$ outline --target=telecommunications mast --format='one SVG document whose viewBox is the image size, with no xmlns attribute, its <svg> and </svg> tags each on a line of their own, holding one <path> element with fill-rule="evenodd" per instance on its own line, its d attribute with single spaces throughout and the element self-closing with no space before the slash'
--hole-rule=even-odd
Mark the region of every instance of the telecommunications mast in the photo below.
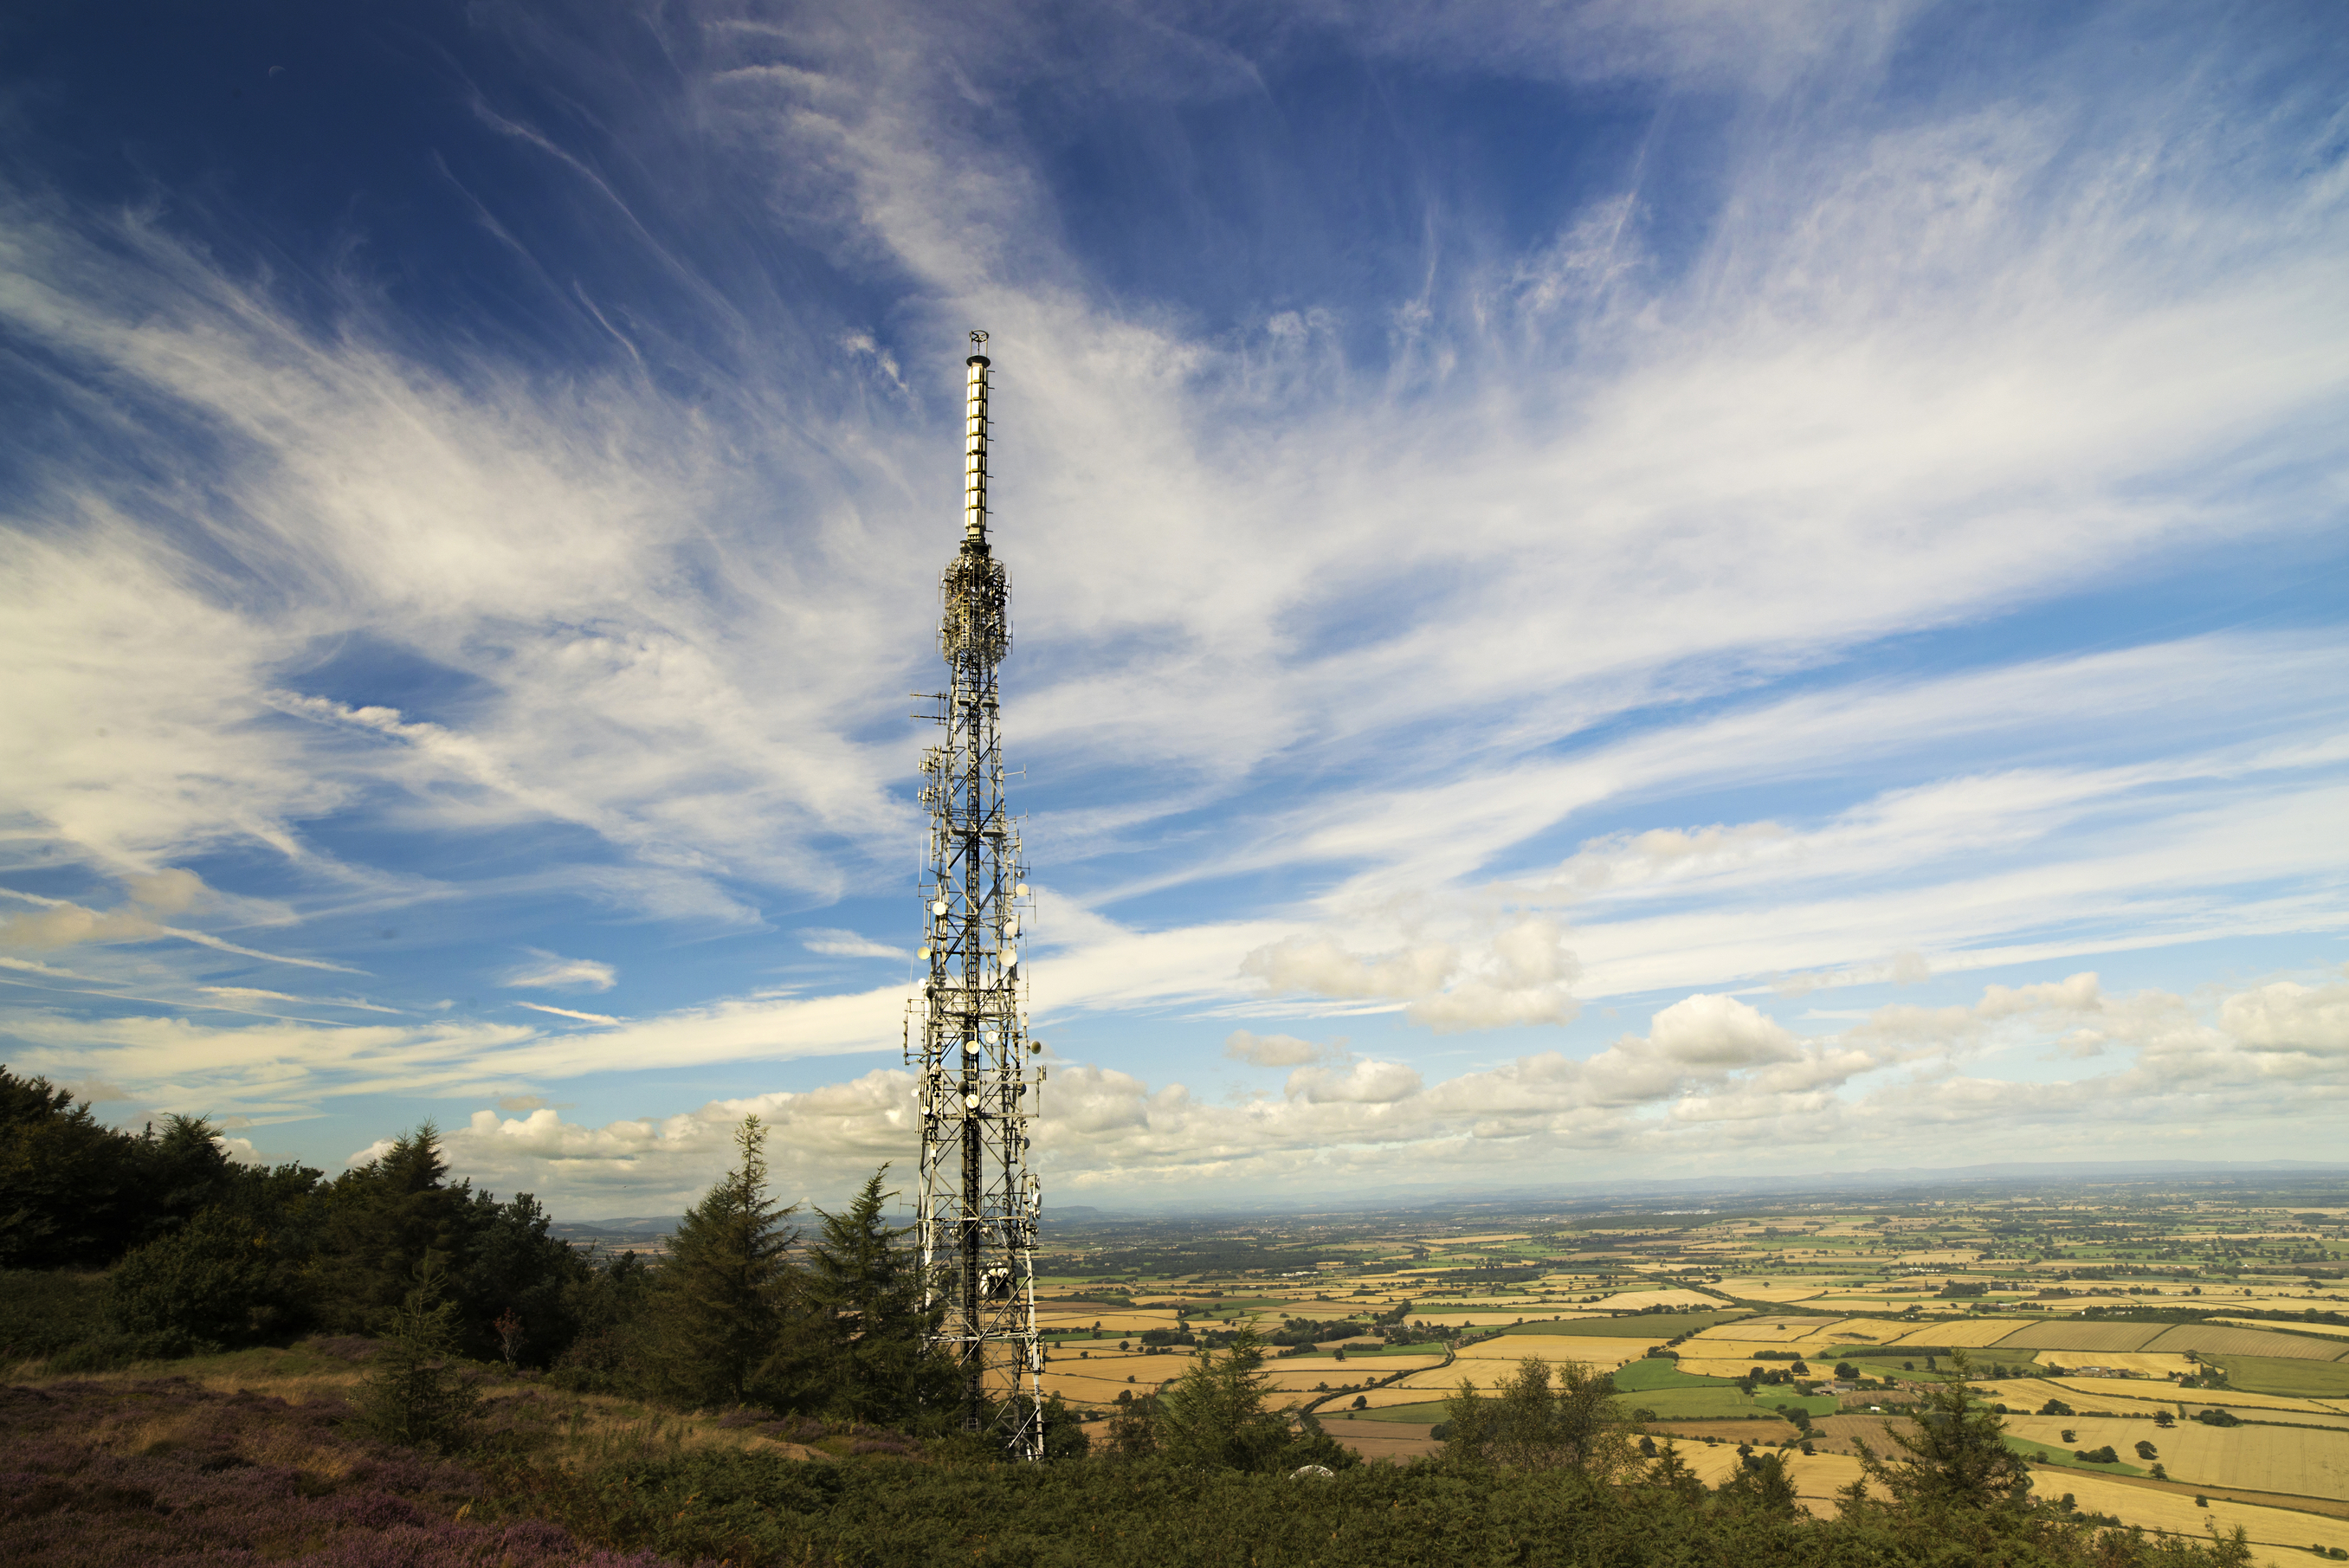
<svg viewBox="0 0 2349 1568">
<path fill-rule="evenodd" d="M 1041 1344 L 1037 1332 L 1032 1255 L 1040 1208 L 1040 1188 L 1026 1163 L 1030 1097 L 1045 1076 L 1025 1059 L 1042 1047 L 1025 1032 L 1019 941 L 1028 896 L 1019 830 L 1005 810 L 996 671 L 1010 647 L 1006 573 L 987 542 L 989 361 L 984 332 L 973 332 L 967 366 L 964 537 L 944 575 L 941 646 L 950 679 L 928 715 L 944 728 L 943 741 L 925 749 L 921 799 L 931 816 L 924 887 L 924 991 L 909 1010 L 907 1065 L 917 1067 L 922 1131 L 917 1244 L 933 1309 L 942 1308 L 933 1344 L 960 1368 L 962 1428 L 996 1436 L 1019 1459 L 1042 1458 Z"/>
</svg>

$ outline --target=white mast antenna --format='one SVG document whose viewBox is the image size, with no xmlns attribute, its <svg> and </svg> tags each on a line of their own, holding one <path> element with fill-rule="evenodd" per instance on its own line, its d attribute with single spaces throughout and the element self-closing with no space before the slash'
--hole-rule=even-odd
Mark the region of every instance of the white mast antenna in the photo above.
<svg viewBox="0 0 2349 1568">
<path fill-rule="evenodd" d="M 967 366 L 963 543 L 944 574 L 940 642 L 950 681 L 929 714 L 946 735 L 924 753 L 921 800 L 931 815 L 930 855 L 923 883 L 925 986 L 908 1018 L 919 1017 L 918 1045 L 908 1026 L 907 1064 L 918 1068 L 922 1131 L 917 1245 L 936 1319 L 933 1343 L 962 1370 L 962 1427 L 996 1437 L 1018 1459 L 1041 1459 L 1043 1346 L 1037 1328 L 1033 1274 L 1041 1191 L 1026 1161 L 1032 1095 L 1046 1075 L 1026 1060 L 1043 1047 L 1027 1035 L 1019 944 L 1023 914 L 1030 910 L 1019 830 L 1004 803 L 997 670 L 1010 648 L 1007 575 L 988 543 L 988 359 L 984 332 L 973 331 Z"/>
</svg>

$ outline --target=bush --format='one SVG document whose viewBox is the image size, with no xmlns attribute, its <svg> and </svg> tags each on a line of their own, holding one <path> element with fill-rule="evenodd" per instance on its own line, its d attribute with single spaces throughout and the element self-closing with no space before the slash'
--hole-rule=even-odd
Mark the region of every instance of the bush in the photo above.
<svg viewBox="0 0 2349 1568">
<path fill-rule="evenodd" d="M 129 1336 L 150 1336 L 195 1346 L 243 1346 L 274 1336 L 291 1326 L 295 1315 L 289 1281 L 269 1250 L 268 1239 L 251 1220 L 217 1207 L 203 1211 L 176 1233 L 131 1252 L 109 1276 L 107 1314 L 116 1327 Z"/>
</svg>

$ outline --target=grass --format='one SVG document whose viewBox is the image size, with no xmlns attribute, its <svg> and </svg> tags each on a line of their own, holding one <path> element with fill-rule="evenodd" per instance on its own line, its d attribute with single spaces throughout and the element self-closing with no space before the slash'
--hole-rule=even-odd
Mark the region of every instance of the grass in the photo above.
<svg viewBox="0 0 2349 1568">
<path fill-rule="evenodd" d="M 1441 1400 L 1360 1410 L 1350 1410 L 1325 1406 L 1318 1414 L 1345 1417 L 1353 1419 L 1431 1424 L 1444 1421 L 1446 1418 L 1446 1403 Z"/>
<path fill-rule="evenodd" d="M 1616 1388 L 1626 1393 L 1684 1387 L 1734 1388 L 1733 1381 L 1681 1371 L 1675 1362 L 1664 1358 L 1650 1357 L 1628 1363 L 1612 1375 Z"/>
<path fill-rule="evenodd" d="M 2073 1450 L 2009 1435 L 2004 1439 L 2010 1449 L 2028 1459 L 2041 1460 L 2067 1468 L 2111 1474 L 2141 1477 L 2150 1474 L 2147 1469 L 2123 1462 L 2099 1463 L 2085 1461 L 2076 1459 Z"/>
<path fill-rule="evenodd" d="M 2349 1365 L 2304 1359 L 2225 1355 L 2205 1355 L 2200 1358 L 2225 1370 L 2228 1387 L 2251 1393 L 2324 1398 L 2349 1398 Z M 2216 1402 L 2224 1390 L 2205 1390 Z"/>
<path fill-rule="evenodd" d="M 1624 1404 L 1651 1411 L 1660 1419 L 1722 1418 L 1775 1415 L 1778 1406 L 1799 1408 L 1814 1418 L 1836 1413 L 1838 1402 L 1831 1396 L 1801 1397 L 1779 1388 L 1762 1388 L 1750 1398 L 1730 1383 L 1715 1387 L 1669 1387 L 1627 1394 Z"/>
</svg>

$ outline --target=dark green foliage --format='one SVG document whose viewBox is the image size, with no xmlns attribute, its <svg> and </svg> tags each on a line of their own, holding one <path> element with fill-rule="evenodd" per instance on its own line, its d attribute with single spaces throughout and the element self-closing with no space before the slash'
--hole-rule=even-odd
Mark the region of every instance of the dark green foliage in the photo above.
<svg viewBox="0 0 2349 1568">
<path fill-rule="evenodd" d="M 1612 1379 L 1578 1362 L 1552 1364 L 1529 1357 L 1487 1398 L 1470 1382 L 1464 1379 L 1459 1393 L 1447 1402 L 1443 1429 L 1446 1460 L 1458 1467 L 1479 1468 L 1495 1465 L 1523 1470 L 1565 1470 L 1603 1482 L 1633 1465 L 1633 1426 L 1617 1405 Z"/>
<path fill-rule="evenodd" d="M 102 1267 L 133 1247 L 172 1231 L 202 1209 L 227 1198 L 238 1173 L 214 1141 L 214 1130 L 202 1119 L 169 1116 L 159 1134 L 151 1126 L 139 1136 L 104 1127 L 87 1106 L 42 1078 L 20 1078 L 0 1067 L 0 1268 Z"/>
<path fill-rule="evenodd" d="M 437 1254 L 428 1253 L 416 1269 L 411 1287 L 393 1315 L 377 1357 L 357 1388 L 356 1402 L 363 1423 L 382 1439 L 409 1446 L 449 1449 L 461 1445 L 480 1402 L 473 1377 L 455 1364 L 458 1336 L 455 1304 L 445 1299 L 446 1274 Z"/>
<path fill-rule="evenodd" d="M 1792 1520 L 1798 1509 L 1795 1491 L 1780 1454 L 1744 1455 L 1738 1470 L 1715 1494 L 1725 1506 L 1770 1517 Z"/>
<path fill-rule="evenodd" d="M 0 1363 L 17 1359 L 57 1356 L 88 1337 L 94 1325 L 102 1322 L 108 1293 L 107 1277 L 98 1273 L 70 1270 L 0 1270 Z"/>
<path fill-rule="evenodd" d="M 292 1267 L 273 1249 L 267 1230 L 243 1212 L 213 1206 L 174 1232 L 130 1253 L 109 1276 L 108 1318 L 124 1335 L 153 1336 L 162 1342 L 210 1347 L 243 1346 L 274 1337 L 291 1326 L 297 1315 Z"/>
<path fill-rule="evenodd" d="M 512 1467 L 492 1472 L 507 1508 L 558 1521 L 577 1535 L 620 1550 L 654 1550 L 673 1562 L 822 1563 L 883 1568 L 949 1562 L 999 1568 L 1226 1568 L 1232 1564 L 1510 1564 L 1667 1568 L 1717 1563 L 1749 1568 L 2244 1568 L 2248 1548 L 2171 1542 L 2034 1513 L 1971 1521 L 1914 1517 L 1889 1511 L 1861 1520 L 1787 1518 L 1756 1499 L 1722 1499 L 1656 1480 L 1610 1488 L 1564 1473 L 1426 1465 L 1361 1467 L 1329 1480 L 1186 1467 L 1154 1459 L 1128 1463 L 1028 1466 L 869 1460 L 818 1466 L 761 1454 L 706 1451 L 584 1473 Z"/>
<path fill-rule="evenodd" d="M 658 1333 L 646 1336 L 646 1374 L 655 1392 L 688 1406 L 789 1405 L 807 1392 L 804 1363 L 813 1350 L 813 1332 L 802 1332 L 805 1306 L 786 1254 L 796 1235 L 783 1225 L 791 1211 L 777 1207 L 767 1191 L 763 1126 L 749 1116 L 736 1137 L 740 1163 L 683 1218 L 657 1280 L 650 1309 L 658 1318 Z"/>
<path fill-rule="evenodd" d="M 1895 1432 L 1894 1440 L 1906 1454 L 1899 1460 L 1879 1459 L 1864 1441 L 1857 1445 L 1865 1474 L 1889 1490 L 1897 1504 L 1912 1511 L 2021 1510 L 2025 1506 L 2032 1483 L 2028 1464 L 2005 1443 L 2002 1420 L 1994 1411 L 1971 1402 L 1966 1386 L 1971 1365 L 1961 1350 L 1916 1413 L 1914 1434 Z"/>
<path fill-rule="evenodd" d="M 810 1269 L 805 1294 L 812 1314 L 815 1378 L 827 1411 L 856 1421 L 912 1423 L 926 1409 L 942 1410 L 951 1402 L 956 1377 L 953 1368 L 925 1349 L 925 1334 L 934 1326 L 935 1313 L 923 1310 L 916 1263 L 885 1221 L 885 1166 L 866 1182 L 843 1213 L 823 1212 L 822 1233 L 809 1250 Z"/>
<path fill-rule="evenodd" d="M 1225 1350 L 1203 1349 L 1174 1385 L 1155 1398 L 1150 1410 L 1154 1449 L 1176 1465 L 1203 1470 L 1232 1470 L 1260 1473 L 1283 1472 L 1310 1462 L 1339 1470 L 1360 1462 L 1357 1457 L 1330 1439 L 1309 1416 L 1300 1429 L 1292 1427 L 1287 1413 L 1267 1408 L 1263 1346 L 1252 1329 L 1243 1325 Z"/>
</svg>

